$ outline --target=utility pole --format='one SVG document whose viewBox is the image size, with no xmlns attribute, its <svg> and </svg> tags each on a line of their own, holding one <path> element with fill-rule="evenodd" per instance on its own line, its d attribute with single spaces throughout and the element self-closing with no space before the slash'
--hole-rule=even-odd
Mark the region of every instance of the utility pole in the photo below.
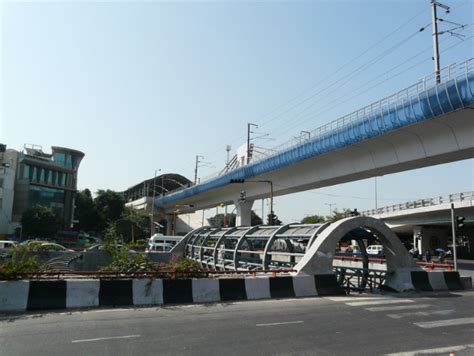
<svg viewBox="0 0 474 356">
<path fill-rule="evenodd" d="M 446 10 L 447 13 L 449 13 L 450 9 L 447 5 L 442 4 L 434 0 L 431 0 L 432 10 L 432 28 L 434 56 L 433 56 L 435 67 L 436 83 L 439 84 L 441 80 L 440 75 L 440 67 L 439 48 L 438 36 L 439 37 L 438 27 L 437 6 L 438 6 Z"/>
<path fill-rule="evenodd" d="M 198 159 L 204 159 L 204 156 L 200 155 L 196 155 L 195 164 L 195 171 L 194 184 L 197 184 L 197 179 L 198 169 L 199 163 L 201 163 L 202 162 Z"/>
<path fill-rule="evenodd" d="M 329 206 L 329 217 L 333 216 L 332 215 L 333 210 L 332 212 L 332 206 L 337 204 L 333 203 L 326 203 L 324 204 Z"/>
<path fill-rule="evenodd" d="M 231 145 L 226 145 L 226 151 L 227 155 L 226 158 L 226 167 L 228 170 L 228 167 L 230 159 L 230 155 Z M 228 226 L 228 218 L 227 213 L 228 215 L 228 209 L 227 205 L 225 205 L 224 216 L 224 220 L 223 222 L 224 228 Z"/>
<path fill-rule="evenodd" d="M 154 173 L 153 184 L 152 194 L 153 198 L 152 201 L 152 205 L 151 220 L 150 218 L 151 223 L 150 230 L 150 234 L 153 235 L 155 230 L 154 221 L 154 209 L 155 203 L 154 205 L 155 200 L 156 190 L 156 180 L 157 172 L 161 171 L 161 169 L 157 169 Z"/>
<path fill-rule="evenodd" d="M 454 207 L 454 203 L 451 203 L 451 212 L 452 232 L 452 238 L 453 252 L 453 256 L 454 268 L 456 272 L 457 270 L 457 260 L 456 241 L 456 225 Z"/>
<path fill-rule="evenodd" d="M 247 164 L 249 164 L 250 160 L 250 151 L 251 151 L 250 147 L 250 143 L 251 137 L 250 136 L 252 132 L 251 129 L 252 126 L 256 128 L 258 128 L 258 125 L 252 123 L 248 123 L 247 132 Z"/>
<path fill-rule="evenodd" d="M 377 189 L 377 177 L 374 177 L 375 194 L 375 210 L 379 209 L 378 208 L 378 204 Z"/>
</svg>

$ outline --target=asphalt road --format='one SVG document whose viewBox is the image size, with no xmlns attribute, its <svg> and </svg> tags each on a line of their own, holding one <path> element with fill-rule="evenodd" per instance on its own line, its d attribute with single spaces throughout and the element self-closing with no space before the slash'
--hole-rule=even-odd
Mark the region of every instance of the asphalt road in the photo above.
<svg viewBox="0 0 474 356">
<path fill-rule="evenodd" d="M 474 281 L 474 260 L 467 260 L 462 259 L 458 260 L 458 269 L 461 276 L 465 276 L 469 277 L 470 276 Z"/>
<path fill-rule="evenodd" d="M 126 309 L 99 309 L 87 311 L 60 312 L 11 316 L 0 316 L 0 355 L 287 355 L 375 355 L 408 352 L 402 355 L 428 354 L 457 355 L 474 355 L 474 290 L 454 293 L 435 293 L 374 296 L 359 296 L 274 300 L 218 304 Z"/>
</svg>

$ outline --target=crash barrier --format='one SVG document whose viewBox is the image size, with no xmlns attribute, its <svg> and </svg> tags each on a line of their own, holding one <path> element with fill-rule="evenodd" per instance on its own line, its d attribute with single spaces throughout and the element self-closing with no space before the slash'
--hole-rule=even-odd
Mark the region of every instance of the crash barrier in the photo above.
<svg viewBox="0 0 474 356">
<path fill-rule="evenodd" d="M 4 281 L 0 282 L 0 312 L 99 307 L 136 306 L 188 303 L 200 303 L 266 299 L 271 298 L 287 298 L 334 295 L 344 294 L 343 290 L 338 284 L 335 275 L 316 275 L 314 276 L 299 276 L 211 279 L 207 278 L 171 279 L 100 279 L 78 280 L 32 280 Z"/>
</svg>

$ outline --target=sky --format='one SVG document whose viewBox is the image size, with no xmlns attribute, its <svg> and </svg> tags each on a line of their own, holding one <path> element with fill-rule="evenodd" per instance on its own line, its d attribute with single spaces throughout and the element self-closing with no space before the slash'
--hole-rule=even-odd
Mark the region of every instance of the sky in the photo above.
<svg viewBox="0 0 474 356">
<path fill-rule="evenodd" d="M 196 154 L 205 156 L 197 174 L 202 178 L 223 169 L 226 159 L 226 145 L 231 145 L 233 153 L 246 139 L 247 122 L 258 124 L 255 146 L 269 148 L 299 135 L 301 130 L 311 130 L 404 88 L 433 71 L 431 26 L 420 32 L 431 20 L 430 0 L 394 1 L 215 1 L 211 2 L 109 1 L 6 1 L 0 1 L 0 141 L 12 148 L 21 149 L 25 143 L 41 145 L 46 152 L 54 145 L 73 148 L 86 153 L 79 171 L 79 188 L 123 190 L 153 176 L 158 169 L 163 173 L 179 173 L 193 180 Z M 293 222 L 312 214 L 328 215 L 330 209 L 356 208 L 360 211 L 417 199 L 474 190 L 474 163 L 473 159 L 405 172 L 369 179 L 275 198 L 275 212 L 285 222 Z M 451 14 L 439 13 L 444 19 L 469 26 L 463 30 L 464 41 L 445 33 L 440 39 L 441 66 L 473 57 L 473 2 L 444 0 L 452 9 Z M 259 215 L 261 203 L 257 202 L 254 207 Z M 440 30 L 449 29 L 451 25 L 443 23 Z"/>
</svg>

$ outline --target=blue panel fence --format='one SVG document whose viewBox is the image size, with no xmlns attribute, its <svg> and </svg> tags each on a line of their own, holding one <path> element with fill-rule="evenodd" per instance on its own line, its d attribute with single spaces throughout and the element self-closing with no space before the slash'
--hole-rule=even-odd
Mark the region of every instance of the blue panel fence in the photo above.
<svg viewBox="0 0 474 356">
<path fill-rule="evenodd" d="M 206 181 L 186 189 L 155 199 L 155 205 L 161 206 L 211 190 L 228 185 L 231 179 L 249 179 L 334 150 L 349 146 L 419 122 L 432 119 L 454 111 L 463 109 L 468 105 L 474 104 L 474 57 L 462 63 L 450 65 L 442 69 L 440 74 L 441 82 L 437 85 L 435 74 L 427 76 L 415 84 L 397 93 L 316 129 L 311 132 L 307 140 L 296 139 L 274 148 L 271 155 L 254 156 L 250 164 L 236 169 L 220 176 L 211 177 Z"/>
</svg>

